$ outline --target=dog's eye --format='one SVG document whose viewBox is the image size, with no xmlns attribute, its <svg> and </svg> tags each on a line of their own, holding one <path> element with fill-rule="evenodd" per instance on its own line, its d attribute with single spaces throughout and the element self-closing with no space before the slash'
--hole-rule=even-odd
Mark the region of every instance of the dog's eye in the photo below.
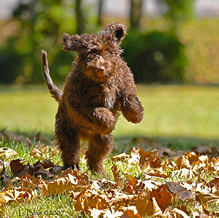
<svg viewBox="0 0 219 218">
<path fill-rule="evenodd" d="M 97 48 L 93 48 L 93 50 L 92 48 L 90 52 L 93 54 L 99 54 L 100 52 Z"/>
</svg>

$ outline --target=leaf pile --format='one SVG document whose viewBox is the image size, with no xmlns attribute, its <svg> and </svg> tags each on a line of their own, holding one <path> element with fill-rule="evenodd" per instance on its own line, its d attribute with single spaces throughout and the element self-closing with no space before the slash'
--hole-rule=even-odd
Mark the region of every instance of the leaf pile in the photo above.
<svg viewBox="0 0 219 218">
<path fill-rule="evenodd" d="M 70 196 L 74 204 L 72 210 L 79 211 L 87 216 L 96 217 L 120 217 L 125 218 L 130 217 L 139 218 L 143 216 L 158 217 L 215 217 L 219 216 L 219 157 L 212 157 L 218 152 L 217 148 L 204 148 L 197 147 L 196 150 L 201 150 L 203 154 L 191 151 L 186 153 L 178 152 L 163 147 L 155 140 L 149 143 L 151 144 L 155 143 L 158 148 L 150 151 L 142 148 L 133 148 L 129 154 L 125 153 L 107 159 L 108 162 L 112 164 L 111 171 L 106 173 L 112 173 L 111 179 L 92 179 L 92 175 L 89 176 L 90 172 L 84 172 L 68 169 L 62 172 L 62 167 L 43 156 L 43 152 L 33 147 L 32 153 L 35 157 L 45 159 L 42 161 L 38 161 L 32 165 L 26 161 L 18 159 L 11 160 L 7 163 L 3 161 L 0 162 L 0 166 L 2 169 L 0 173 L 1 179 L 5 186 L 0 193 L 0 207 L 14 201 L 18 203 L 24 203 L 32 200 L 40 195 L 49 196 L 57 195 L 65 193 Z M 9 148 L 2 148 L 0 151 L 0 157 L 8 159 L 17 156 L 16 152 Z M 132 167 L 139 169 L 140 174 L 135 176 L 131 175 L 127 171 Z M 14 178 L 10 177 L 5 169 L 8 166 Z"/>
</svg>

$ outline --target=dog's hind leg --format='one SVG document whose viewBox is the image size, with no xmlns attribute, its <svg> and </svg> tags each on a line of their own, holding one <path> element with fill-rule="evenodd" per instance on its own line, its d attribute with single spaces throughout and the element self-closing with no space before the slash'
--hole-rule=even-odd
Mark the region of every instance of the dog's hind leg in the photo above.
<svg viewBox="0 0 219 218">
<path fill-rule="evenodd" d="M 56 116 L 55 135 L 58 145 L 62 152 L 62 159 L 64 164 L 64 168 L 72 167 L 73 169 L 75 166 L 79 169 L 80 149 L 80 140 L 79 136 L 78 131 L 74 128 L 68 122 L 68 120 L 63 113 L 62 108 L 59 108 Z"/>
<path fill-rule="evenodd" d="M 113 148 L 113 139 L 111 135 L 105 135 L 95 134 L 90 137 L 87 153 L 86 151 L 86 156 L 87 162 L 89 169 L 97 173 L 101 173 L 104 172 L 103 163 L 104 161 L 111 152 Z"/>
</svg>

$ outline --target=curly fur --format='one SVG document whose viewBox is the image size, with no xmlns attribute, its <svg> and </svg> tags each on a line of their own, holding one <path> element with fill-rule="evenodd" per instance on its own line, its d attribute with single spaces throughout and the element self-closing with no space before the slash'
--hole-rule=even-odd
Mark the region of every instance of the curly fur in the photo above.
<svg viewBox="0 0 219 218">
<path fill-rule="evenodd" d="M 113 139 L 111 133 L 115 127 L 120 111 L 127 120 L 133 123 L 139 123 L 143 118 L 143 108 L 136 95 L 136 88 L 132 74 L 128 66 L 120 56 L 122 52 L 120 45 L 126 34 L 126 27 L 118 22 L 109 24 L 103 31 L 96 34 L 87 34 L 70 36 L 64 33 L 63 40 L 63 46 L 66 51 L 75 51 L 78 53 L 73 67 L 66 79 L 66 83 L 63 92 L 54 85 L 50 77 L 46 55 L 46 51 L 43 51 L 44 73 L 44 77 L 51 94 L 59 103 L 58 111 L 56 115 L 55 132 L 55 136 L 62 152 L 62 157 L 65 168 L 75 166 L 79 169 L 80 143 L 80 139 L 88 140 L 88 149 L 86 153 L 87 163 L 90 169 L 96 172 L 103 172 L 103 162 L 113 149 Z"/>
</svg>

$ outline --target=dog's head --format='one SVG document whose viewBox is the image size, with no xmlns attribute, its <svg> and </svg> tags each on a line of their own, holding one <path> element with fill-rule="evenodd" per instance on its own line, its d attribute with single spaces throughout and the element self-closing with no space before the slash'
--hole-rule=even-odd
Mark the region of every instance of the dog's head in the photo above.
<svg viewBox="0 0 219 218">
<path fill-rule="evenodd" d="M 105 82 L 112 76 L 116 73 L 116 64 L 119 58 L 122 51 L 120 48 L 120 45 L 126 34 L 126 26 L 117 22 L 116 23 L 112 23 L 107 26 L 104 30 L 96 34 L 84 34 L 80 36 L 78 35 L 69 36 L 66 32 L 63 37 L 63 42 L 64 50 L 70 51 L 74 51 L 78 52 L 78 58 L 79 62 L 83 65 L 83 71 L 89 78 L 98 82 Z"/>
</svg>

